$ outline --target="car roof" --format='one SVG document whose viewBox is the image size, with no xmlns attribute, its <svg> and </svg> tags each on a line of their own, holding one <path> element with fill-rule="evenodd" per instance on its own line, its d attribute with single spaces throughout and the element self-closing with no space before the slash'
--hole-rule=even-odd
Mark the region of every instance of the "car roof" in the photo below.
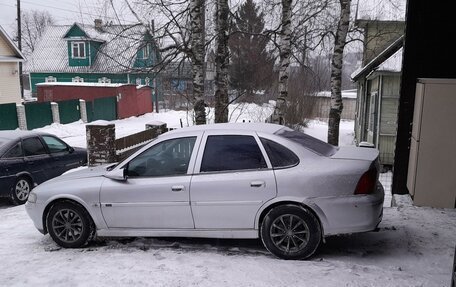
<svg viewBox="0 0 456 287">
<path fill-rule="evenodd" d="M 0 131 L 0 138 L 2 139 L 11 140 L 23 137 L 27 137 L 37 135 L 49 135 L 46 133 L 33 131 L 15 130 L 7 130 L 3 131 Z"/>
<path fill-rule="evenodd" d="M 196 126 L 187 127 L 180 129 L 176 129 L 169 132 L 166 134 L 174 134 L 195 131 L 220 130 L 238 130 L 260 132 L 268 133 L 272 134 L 286 127 L 281 125 L 276 124 L 266 123 L 214 123 L 216 124 L 194 125 Z"/>
</svg>

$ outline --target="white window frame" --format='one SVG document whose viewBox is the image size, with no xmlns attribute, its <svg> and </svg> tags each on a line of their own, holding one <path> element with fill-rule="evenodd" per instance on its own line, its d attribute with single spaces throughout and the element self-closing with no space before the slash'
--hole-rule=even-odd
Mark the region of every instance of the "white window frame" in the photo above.
<svg viewBox="0 0 456 287">
<path fill-rule="evenodd" d="M 150 46 L 151 45 L 147 44 L 142 48 L 142 58 L 144 59 L 148 59 L 150 56 Z"/>
<path fill-rule="evenodd" d="M 135 82 L 136 80 L 136 85 L 141 85 L 142 81 L 141 78 L 136 78 Z"/>
<path fill-rule="evenodd" d="M 47 83 L 50 82 L 57 82 L 57 78 L 53 76 L 49 76 L 45 78 L 45 82 Z"/>
<path fill-rule="evenodd" d="M 111 83 L 111 79 L 110 79 L 106 77 L 103 77 L 98 79 L 98 83 Z"/>
<path fill-rule="evenodd" d="M 73 78 L 72 77 L 72 82 L 80 82 L 80 83 L 84 82 L 84 78 L 82 78 L 78 76 L 77 76 Z"/>
<path fill-rule="evenodd" d="M 145 84 L 146 86 L 150 86 L 150 79 L 151 78 L 147 77 L 145 79 Z"/>
<path fill-rule="evenodd" d="M 71 47 L 72 54 L 72 58 L 77 59 L 85 59 L 86 57 L 86 43 L 84 42 L 72 42 Z M 77 55 L 75 55 L 75 48 L 78 50 Z M 82 48 L 83 56 L 81 56 L 81 46 L 82 44 Z"/>
</svg>

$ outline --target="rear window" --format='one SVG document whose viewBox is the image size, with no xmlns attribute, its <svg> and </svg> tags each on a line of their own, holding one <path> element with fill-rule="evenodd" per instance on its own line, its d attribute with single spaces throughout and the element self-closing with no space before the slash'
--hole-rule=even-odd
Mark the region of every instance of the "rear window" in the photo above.
<svg viewBox="0 0 456 287">
<path fill-rule="evenodd" d="M 329 157 L 335 154 L 338 149 L 334 146 L 301 132 L 297 131 L 287 128 L 283 128 L 275 133 L 276 135 L 281 136 L 299 144 L 308 149 L 316 153 L 324 156 Z"/>
</svg>

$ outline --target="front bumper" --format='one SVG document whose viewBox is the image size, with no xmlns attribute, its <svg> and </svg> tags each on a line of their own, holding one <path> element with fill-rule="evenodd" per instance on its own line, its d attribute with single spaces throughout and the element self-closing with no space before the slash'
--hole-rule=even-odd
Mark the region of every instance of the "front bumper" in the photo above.
<svg viewBox="0 0 456 287">
<path fill-rule="evenodd" d="M 32 203 L 27 201 L 25 204 L 25 208 L 27 213 L 32 220 L 35 226 L 38 230 L 40 233 L 45 234 L 46 233 L 43 225 L 43 219 L 44 205 L 37 202 L 38 203 Z"/>
<path fill-rule="evenodd" d="M 324 230 L 324 235 L 330 235 L 362 232 L 374 230 L 378 226 L 382 219 L 383 213 L 384 191 L 383 186 L 378 182 L 376 190 L 373 194 L 365 195 L 342 196 L 316 199 L 315 203 L 323 213 L 326 219 Z"/>
</svg>

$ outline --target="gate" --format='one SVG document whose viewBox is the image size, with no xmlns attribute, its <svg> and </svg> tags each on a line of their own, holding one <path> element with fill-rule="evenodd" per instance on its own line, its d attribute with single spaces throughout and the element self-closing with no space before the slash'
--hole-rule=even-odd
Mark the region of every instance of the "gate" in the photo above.
<svg viewBox="0 0 456 287">
<path fill-rule="evenodd" d="M 16 103 L 11 103 L 7 104 L 1 104 L 0 107 L 0 130 L 13 130 L 17 128 L 18 128 L 17 111 L 16 107 Z"/>
<path fill-rule="evenodd" d="M 105 120 L 109 121 L 118 119 L 117 118 L 117 98 L 115 97 L 105 97 L 107 98 L 102 98 L 94 99 L 92 109 L 93 107 L 93 120 Z"/>
<path fill-rule="evenodd" d="M 60 123 L 65 124 L 77 121 L 80 119 L 79 100 L 75 99 L 76 100 L 59 101 L 58 104 L 59 109 Z"/>
<path fill-rule="evenodd" d="M 45 102 L 43 103 L 28 103 L 24 104 L 25 108 L 27 125 L 28 130 L 30 130 L 52 124 L 53 122 L 51 107 L 50 102 Z"/>
</svg>

